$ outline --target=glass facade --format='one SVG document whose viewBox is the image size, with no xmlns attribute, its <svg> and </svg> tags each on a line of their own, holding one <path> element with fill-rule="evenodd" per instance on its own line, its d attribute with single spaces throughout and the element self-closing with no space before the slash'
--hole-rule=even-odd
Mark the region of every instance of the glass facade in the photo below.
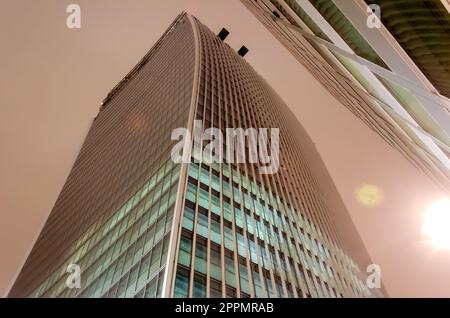
<svg viewBox="0 0 450 318">
<path fill-rule="evenodd" d="M 181 14 L 147 55 L 108 96 L 90 131 L 71 173 L 37 242 L 9 296 L 53 297 L 358 297 L 383 295 L 377 290 L 369 290 L 365 285 L 365 274 L 347 253 L 338 233 L 328 215 L 328 207 L 303 156 L 296 130 L 299 124 L 279 97 L 241 56 L 192 16 Z M 194 119 L 201 121 L 203 130 L 213 126 L 224 132 L 226 128 L 280 128 L 280 168 L 275 174 L 259 174 L 260 163 L 207 162 L 199 160 L 205 144 L 192 141 L 189 163 L 175 164 L 170 158 L 172 130 L 179 127 L 192 128 Z M 67 288 L 68 264 L 78 264 L 81 270 L 81 288 Z"/>
</svg>

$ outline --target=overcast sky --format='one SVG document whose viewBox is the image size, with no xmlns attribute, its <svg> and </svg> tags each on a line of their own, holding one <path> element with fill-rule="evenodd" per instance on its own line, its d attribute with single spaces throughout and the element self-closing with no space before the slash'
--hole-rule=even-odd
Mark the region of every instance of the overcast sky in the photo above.
<svg viewBox="0 0 450 318">
<path fill-rule="evenodd" d="M 224 26 L 231 32 L 226 41 L 237 50 L 244 43 L 250 50 L 246 58 L 280 95 L 296 115 L 313 140 L 332 176 L 374 262 L 381 265 L 383 282 L 391 296 L 450 296 L 450 251 L 436 251 L 420 237 L 420 228 L 426 207 L 444 196 L 432 182 L 335 100 L 246 9 L 238 0 L 222 1 L 101 0 L 93 1 L 38 0 L 2 1 L 0 3 L 0 150 L 0 295 L 4 295 L 16 276 L 54 204 L 101 102 L 108 92 L 141 58 L 182 10 L 188 10 L 216 33 Z M 373 184 L 384 192 L 384 201 L 376 207 L 363 207 L 355 198 L 354 190 L 364 183 Z M 75 2 L 81 6 L 81 29 L 75 30 L 66 28 L 66 6 Z"/>
</svg>

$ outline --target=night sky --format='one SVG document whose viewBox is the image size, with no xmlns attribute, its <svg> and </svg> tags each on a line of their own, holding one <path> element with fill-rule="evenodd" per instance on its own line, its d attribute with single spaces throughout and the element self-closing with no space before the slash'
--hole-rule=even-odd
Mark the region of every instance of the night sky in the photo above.
<svg viewBox="0 0 450 318">
<path fill-rule="evenodd" d="M 249 49 L 246 59 L 272 86 L 290 107 L 312 139 L 329 171 L 374 262 L 381 265 L 382 281 L 390 296 L 450 296 L 450 251 L 437 251 L 420 236 L 420 229 L 427 205 L 445 196 L 428 178 L 336 101 L 290 54 L 256 19 L 239 1 L 219 1 L 99 0 L 95 1 L 23 0 L 18 1 L 0 1 L 0 150 L 0 295 L 5 295 L 17 274 L 39 233 L 67 177 L 89 127 L 103 99 L 112 88 L 140 59 L 151 47 L 177 15 L 184 9 L 194 15 L 216 33 L 224 26 L 231 32 L 226 41 L 237 50 L 243 44 Z M 354 192 L 365 184 L 372 184 L 383 199 L 370 206 L 362 205 Z M 66 24 L 66 8 L 72 2 L 81 6 L 81 29 L 67 29 Z"/>
</svg>

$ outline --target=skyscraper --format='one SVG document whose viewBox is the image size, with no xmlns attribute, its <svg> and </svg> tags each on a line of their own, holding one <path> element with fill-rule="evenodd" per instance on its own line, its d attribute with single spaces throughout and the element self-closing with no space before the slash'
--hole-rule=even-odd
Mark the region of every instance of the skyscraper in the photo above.
<svg viewBox="0 0 450 318">
<path fill-rule="evenodd" d="M 365 267 L 370 260 L 351 222 L 339 227 L 335 219 L 349 220 L 330 178 L 325 180 L 333 193 L 324 193 L 304 156 L 304 142 L 301 138 L 302 129 L 281 99 L 241 56 L 192 16 L 182 13 L 172 24 L 148 53 L 108 95 L 102 104 L 67 180 L 41 233 L 10 293 L 10 297 L 324 297 L 381 296 L 380 290 L 367 288 Z M 272 162 L 226 160 L 222 162 L 211 162 L 201 159 L 212 126 L 225 134 L 230 127 L 248 133 L 252 128 L 280 132 L 261 139 L 269 143 Z M 186 141 L 188 162 L 177 163 L 173 159 L 173 132 L 182 127 L 194 133 Z M 248 134 L 244 155 L 250 157 L 253 151 Z M 263 171 L 273 162 L 275 168 L 271 171 Z M 223 139 L 219 148 L 227 146 Z M 263 148 L 258 142 L 257 153 Z"/>
</svg>

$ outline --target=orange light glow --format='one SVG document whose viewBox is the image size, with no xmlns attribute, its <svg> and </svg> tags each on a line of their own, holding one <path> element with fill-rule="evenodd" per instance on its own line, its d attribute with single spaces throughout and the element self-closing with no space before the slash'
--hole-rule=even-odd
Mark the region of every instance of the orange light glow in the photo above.
<svg viewBox="0 0 450 318">
<path fill-rule="evenodd" d="M 450 199 L 446 199 L 435 203 L 430 206 L 427 211 L 426 217 L 421 230 L 423 235 L 429 238 L 431 242 L 436 248 L 443 249 L 450 249 Z"/>
</svg>

